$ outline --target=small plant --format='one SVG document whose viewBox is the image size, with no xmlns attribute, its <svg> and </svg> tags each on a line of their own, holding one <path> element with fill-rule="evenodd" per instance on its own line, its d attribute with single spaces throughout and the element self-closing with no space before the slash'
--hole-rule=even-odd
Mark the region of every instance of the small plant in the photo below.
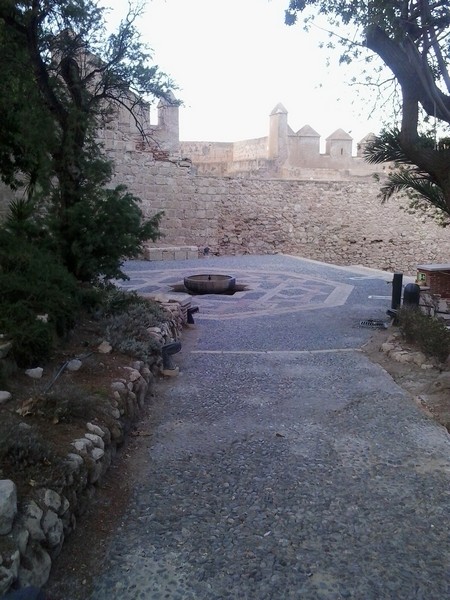
<svg viewBox="0 0 450 600">
<path fill-rule="evenodd" d="M 23 473 L 28 484 L 36 487 L 59 481 L 64 473 L 64 464 L 62 459 L 57 453 L 51 443 L 45 439 L 34 429 L 21 429 L 18 423 L 2 423 L 0 442 L 0 465 L 5 477 L 16 479 L 18 471 Z"/>
<path fill-rule="evenodd" d="M 58 381 L 50 390 L 39 398 L 38 408 L 39 414 L 50 420 L 55 424 L 60 422 L 69 423 L 80 420 L 82 421 L 99 419 L 104 422 L 108 417 L 111 407 L 111 403 L 108 397 L 103 394 L 101 390 L 93 392 L 79 385 L 62 381 Z"/>
<path fill-rule="evenodd" d="M 450 333 L 443 322 L 433 317 L 423 314 L 419 308 L 402 308 L 398 314 L 399 327 L 402 334 L 406 341 L 417 345 L 424 354 L 430 357 L 436 358 L 441 362 L 445 362 L 450 354 Z"/>
<path fill-rule="evenodd" d="M 135 304 L 131 304 L 126 312 L 121 312 L 110 317 L 107 324 L 106 333 L 109 342 L 120 351 L 129 355 L 148 362 L 151 356 L 159 353 L 161 349 L 161 345 L 148 333 L 147 328 L 161 325 L 167 318 L 164 312 L 157 304 L 138 299 Z"/>
</svg>

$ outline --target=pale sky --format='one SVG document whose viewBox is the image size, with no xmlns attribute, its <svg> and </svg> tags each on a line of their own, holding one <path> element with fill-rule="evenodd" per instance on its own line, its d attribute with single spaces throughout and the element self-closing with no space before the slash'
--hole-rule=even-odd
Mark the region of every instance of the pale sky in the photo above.
<svg viewBox="0 0 450 600">
<path fill-rule="evenodd" d="M 180 139 L 184 141 L 233 141 L 266 136 L 268 132 L 269 114 L 279 101 L 287 108 L 289 125 L 295 131 L 309 123 L 324 139 L 338 128 L 348 131 L 356 143 L 369 132 L 379 132 L 381 121 L 369 118 L 371 109 L 370 96 L 363 103 L 357 96 L 355 90 L 347 85 L 350 78 L 350 68 L 339 66 L 337 57 L 326 67 L 327 51 L 319 48 L 318 43 L 320 39 L 327 41 L 326 34 L 317 30 L 305 33 L 300 24 L 290 27 L 284 25 L 284 13 L 289 0 L 150 0 L 138 25 L 144 41 L 153 49 L 154 62 L 175 81 L 179 88 L 174 94 L 185 104 L 180 109 Z M 113 23 L 126 12 L 127 3 L 123 0 L 105 0 L 105 6 L 114 7 L 110 19 Z M 354 73 L 358 74 L 358 68 L 352 67 Z"/>
</svg>

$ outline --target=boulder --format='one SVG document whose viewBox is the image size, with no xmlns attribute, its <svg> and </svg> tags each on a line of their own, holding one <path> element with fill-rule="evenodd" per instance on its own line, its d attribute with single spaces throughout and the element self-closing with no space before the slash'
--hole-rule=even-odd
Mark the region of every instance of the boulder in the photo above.
<svg viewBox="0 0 450 600">
<path fill-rule="evenodd" d="M 25 507 L 23 511 L 22 520 L 24 526 L 28 531 L 32 540 L 39 542 L 45 540 L 45 535 L 41 525 L 41 521 L 43 514 L 42 510 L 32 499 Z"/>
<path fill-rule="evenodd" d="M 21 565 L 19 569 L 18 580 L 21 587 L 31 586 L 42 587 L 48 580 L 51 567 L 51 560 L 49 554 L 37 543 L 31 543 L 28 547 Z"/>
<path fill-rule="evenodd" d="M 0 391 L 0 405 L 5 403 L 9 401 L 12 397 L 12 395 L 10 392 L 6 391 Z"/>
<path fill-rule="evenodd" d="M 67 370 L 73 372 L 77 371 L 81 368 L 82 364 L 81 360 L 75 359 L 71 359 L 67 364 Z"/>
<path fill-rule="evenodd" d="M 42 521 L 42 527 L 49 547 L 52 548 L 62 545 L 64 537 L 63 529 L 63 525 L 62 521 L 54 511 L 48 510 L 44 517 Z"/>
<path fill-rule="evenodd" d="M 12 530 L 14 519 L 17 513 L 17 493 L 16 486 L 12 480 L 0 480 L 0 534 L 2 535 L 9 534 Z"/>
<path fill-rule="evenodd" d="M 103 341 L 99 346 L 97 349 L 97 350 L 99 353 L 108 354 L 112 352 L 112 347 L 110 343 L 106 341 Z"/>
<path fill-rule="evenodd" d="M 27 369 L 24 373 L 31 378 L 36 379 L 41 379 L 43 374 L 43 368 L 39 367 L 35 367 L 37 368 Z"/>
</svg>

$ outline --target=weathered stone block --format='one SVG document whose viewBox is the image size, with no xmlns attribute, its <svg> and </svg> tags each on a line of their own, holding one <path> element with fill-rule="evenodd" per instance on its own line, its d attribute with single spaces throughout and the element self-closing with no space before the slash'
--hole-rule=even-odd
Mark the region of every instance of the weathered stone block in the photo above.
<svg viewBox="0 0 450 600">
<path fill-rule="evenodd" d="M 17 513 L 17 495 L 16 486 L 12 480 L 0 480 L 0 534 L 3 535 L 10 533 L 13 526 L 14 519 Z"/>
<path fill-rule="evenodd" d="M 48 581 L 51 567 L 51 560 L 49 554 L 38 544 L 32 542 L 28 547 L 24 556 L 24 560 L 19 569 L 18 578 L 20 587 L 32 586 L 41 587 Z"/>
</svg>

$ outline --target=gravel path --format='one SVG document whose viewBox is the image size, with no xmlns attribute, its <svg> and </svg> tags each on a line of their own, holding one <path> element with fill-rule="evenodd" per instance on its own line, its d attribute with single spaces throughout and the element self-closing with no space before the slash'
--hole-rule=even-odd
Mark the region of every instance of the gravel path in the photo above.
<svg viewBox="0 0 450 600">
<path fill-rule="evenodd" d="M 280 269 L 353 286 L 343 305 L 304 310 L 295 314 L 261 314 L 239 319 L 196 318 L 197 328 L 187 332 L 182 352 L 173 359 L 181 368 L 180 377 L 163 382 L 152 411 L 153 435 L 127 513 L 110 544 L 106 569 L 96 575 L 90 600 L 226 600 L 333 600 L 348 598 L 359 600 L 442 600 L 450 597 L 450 541 L 449 518 L 450 440 L 445 430 L 426 417 L 379 366 L 373 364 L 358 350 L 371 333 L 354 325 L 361 319 L 382 318 L 390 301 L 367 297 L 391 294 L 384 275 L 332 267 L 286 257 L 248 257 L 212 262 L 228 271 L 234 267 L 266 269 L 268 279 Z M 132 264 L 129 272 L 137 277 L 140 264 Z"/>
</svg>

